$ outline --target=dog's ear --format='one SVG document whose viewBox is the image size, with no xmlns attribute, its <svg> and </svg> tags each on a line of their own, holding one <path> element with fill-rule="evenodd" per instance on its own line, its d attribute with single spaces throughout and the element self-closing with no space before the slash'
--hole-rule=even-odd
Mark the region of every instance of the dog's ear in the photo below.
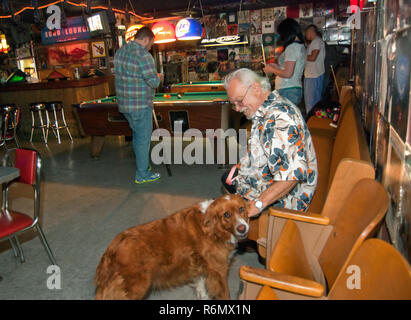
<svg viewBox="0 0 411 320">
<path fill-rule="evenodd" d="M 217 214 L 216 210 L 215 205 L 211 202 L 208 206 L 204 211 L 203 226 L 208 229 L 213 229 L 216 221 Z"/>
</svg>

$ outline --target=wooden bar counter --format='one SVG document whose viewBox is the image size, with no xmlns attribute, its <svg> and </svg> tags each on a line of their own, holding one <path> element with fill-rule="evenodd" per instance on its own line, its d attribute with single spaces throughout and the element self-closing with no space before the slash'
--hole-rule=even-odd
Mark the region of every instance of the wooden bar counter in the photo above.
<svg viewBox="0 0 411 320">
<path fill-rule="evenodd" d="M 103 77 L 85 78 L 78 80 L 61 80 L 49 82 L 25 83 L 20 83 L 0 85 L 0 104 L 13 103 L 22 109 L 21 127 L 18 133 L 30 136 L 31 124 L 31 116 L 29 110 L 30 103 L 35 102 L 63 101 L 66 119 L 71 131 L 74 136 L 80 136 L 80 132 L 72 110 L 72 105 L 100 97 L 110 96 L 110 76 L 101 76 Z"/>
</svg>

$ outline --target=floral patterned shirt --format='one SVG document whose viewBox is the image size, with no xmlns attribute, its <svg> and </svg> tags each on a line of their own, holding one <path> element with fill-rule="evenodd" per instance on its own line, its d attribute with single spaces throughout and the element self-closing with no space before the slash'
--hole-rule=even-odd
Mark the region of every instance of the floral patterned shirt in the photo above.
<svg viewBox="0 0 411 320">
<path fill-rule="evenodd" d="M 249 200 L 257 199 L 260 195 L 276 181 L 299 180 L 291 192 L 273 204 L 274 206 L 303 211 L 307 209 L 314 194 L 317 183 L 317 165 L 316 154 L 309 130 L 298 108 L 287 99 L 282 97 L 274 90 L 253 116 L 251 133 L 248 143 L 248 150 L 246 155 L 240 160 L 238 174 L 234 179 L 238 193 Z"/>
</svg>

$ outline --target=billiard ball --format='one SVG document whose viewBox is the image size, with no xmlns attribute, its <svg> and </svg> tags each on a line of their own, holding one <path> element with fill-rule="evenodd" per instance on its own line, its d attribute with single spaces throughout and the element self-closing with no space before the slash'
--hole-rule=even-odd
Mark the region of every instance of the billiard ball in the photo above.
<svg viewBox="0 0 411 320">
<path fill-rule="evenodd" d="M 182 97 L 181 93 L 180 95 L 179 93 L 177 96 L 178 99 L 181 99 Z"/>
<path fill-rule="evenodd" d="M 166 94 L 164 94 L 163 97 L 166 98 L 169 96 Z"/>
</svg>

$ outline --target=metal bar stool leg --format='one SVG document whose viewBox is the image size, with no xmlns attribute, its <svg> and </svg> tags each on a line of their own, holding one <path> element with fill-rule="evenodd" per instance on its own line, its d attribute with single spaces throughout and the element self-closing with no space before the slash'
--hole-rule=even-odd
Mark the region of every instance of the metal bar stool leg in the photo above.
<svg viewBox="0 0 411 320">
<path fill-rule="evenodd" d="M 62 115 L 62 119 L 65 127 L 68 133 L 70 140 L 73 141 L 73 139 L 70 131 L 66 122 L 66 121 L 63 108 L 61 110 Z"/>
<path fill-rule="evenodd" d="M 43 137 L 45 143 L 47 143 L 46 131 L 45 128 L 44 124 L 41 110 L 38 111 L 40 123 Z M 48 135 L 48 125 L 47 127 L 47 137 Z M 46 112 L 46 116 L 47 118 L 47 114 Z"/>
<path fill-rule="evenodd" d="M 36 224 L 36 228 L 37 230 L 42 243 L 49 257 L 49 258 L 53 265 L 57 265 L 57 263 L 51 249 L 39 224 Z"/>
<path fill-rule="evenodd" d="M 57 109 L 53 108 L 53 112 L 55 125 L 55 128 L 57 136 L 58 144 L 61 144 L 61 142 L 59 128 L 57 117 L 56 110 Z"/>
<path fill-rule="evenodd" d="M 49 111 L 45 110 L 46 118 L 46 126 L 47 130 L 46 131 L 46 144 L 48 140 L 49 130 L 51 126 L 52 128 L 51 124 L 48 112 Z"/>
</svg>

